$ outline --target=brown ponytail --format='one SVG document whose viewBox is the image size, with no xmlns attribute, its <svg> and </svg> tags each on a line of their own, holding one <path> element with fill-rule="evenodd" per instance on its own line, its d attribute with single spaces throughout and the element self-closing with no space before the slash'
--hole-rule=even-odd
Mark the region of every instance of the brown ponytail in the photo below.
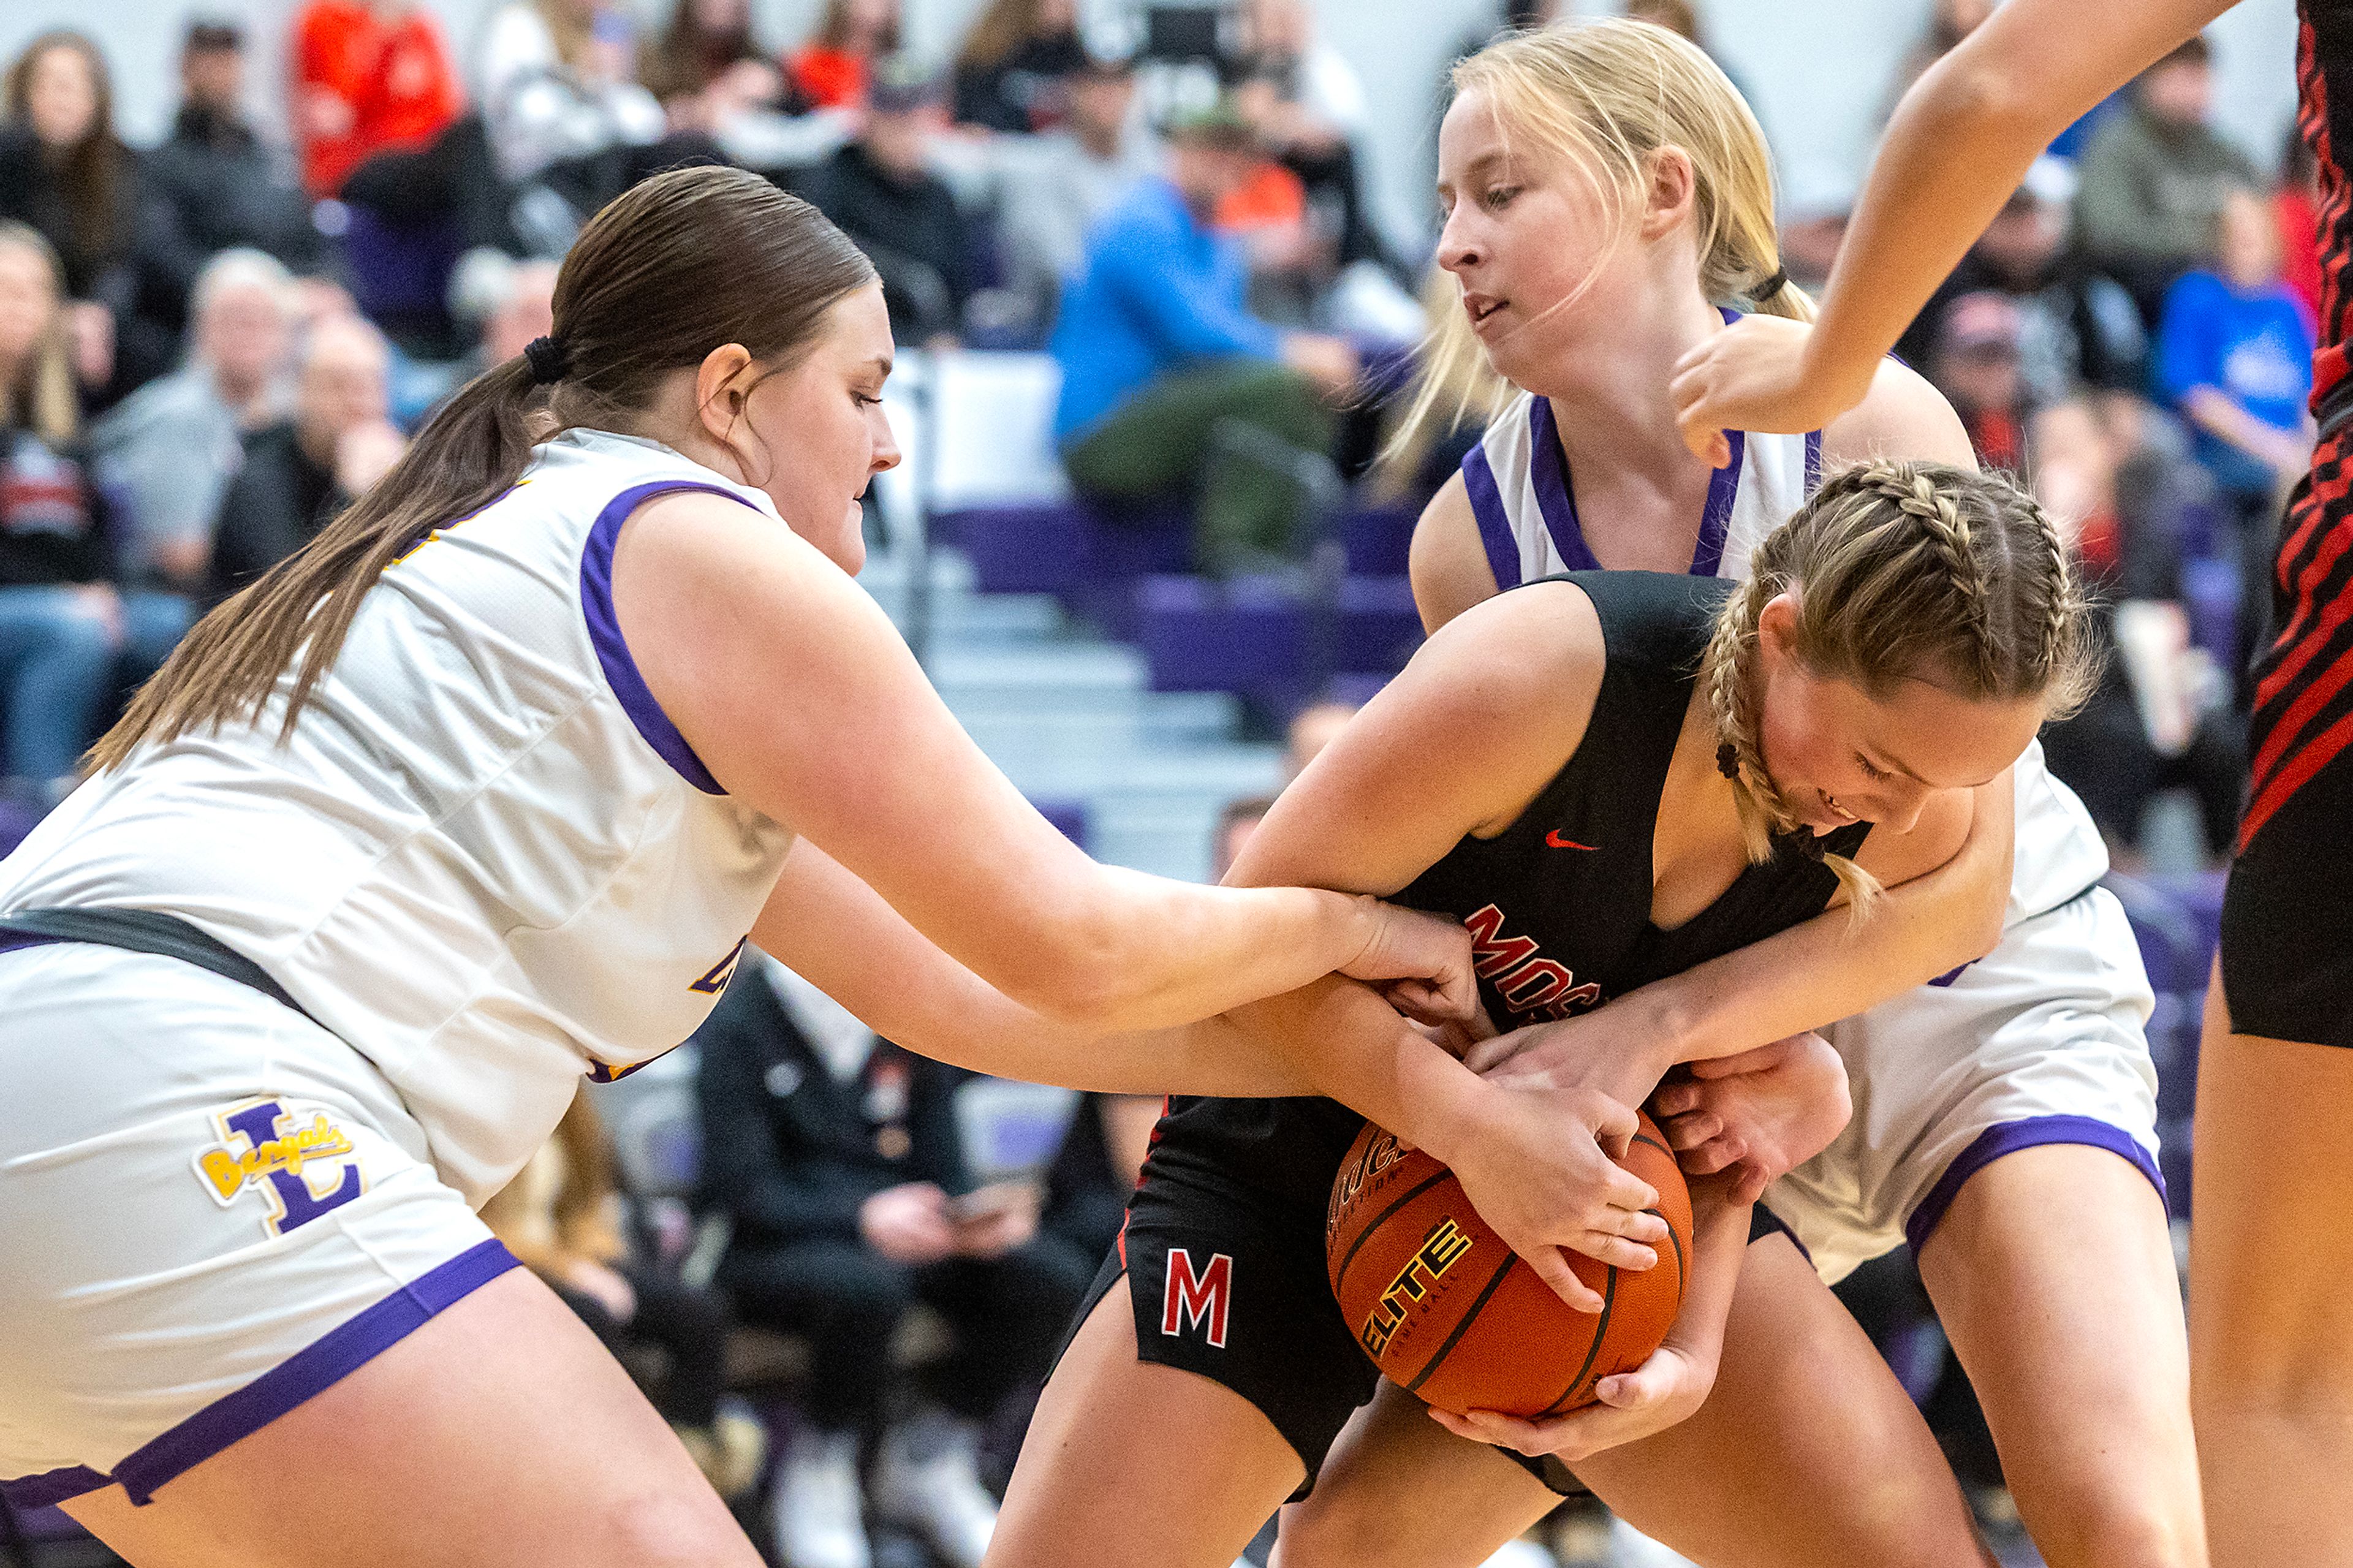
<svg viewBox="0 0 2353 1568">
<path fill-rule="evenodd" d="M 562 377 L 543 386 L 522 355 L 475 377 L 436 414 L 391 470 L 316 538 L 203 618 L 86 759 L 94 771 L 120 765 L 142 742 L 167 742 L 195 728 L 254 721 L 290 675 L 279 737 L 289 737 L 312 689 L 332 665 L 365 595 L 386 568 L 434 529 L 490 504 L 521 477 L 534 446 L 574 426 L 625 426 L 647 405 L 661 379 L 727 343 L 741 344 L 759 364 L 783 369 L 813 344 L 832 305 L 876 278 L 865 257 L 814 208 L 746 171 L 708 166 L 670 171 L 641 183 L 609 205 L 586 227 L 559 273 L 553 307 Z"/>
</svg>

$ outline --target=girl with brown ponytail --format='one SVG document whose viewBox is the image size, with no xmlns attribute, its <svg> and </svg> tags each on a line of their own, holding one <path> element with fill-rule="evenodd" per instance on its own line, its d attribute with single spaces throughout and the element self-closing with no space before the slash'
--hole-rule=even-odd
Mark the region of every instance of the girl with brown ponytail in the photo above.
<svg viewBox="0 0 2353 1568">
<path fill-rule="evenodd" d="M 1696 1064 L 1650 1102 L 1692 1171 L 1746 1165 L 1825 1279 L 1906 1242 L 1989 1417 L 2022 1520 L 2052 1568 L 2198 1562 L 2201 1510 L 2187 1419 L 2185 1338 L 2157 1153 L 2155 1078 L 2144 1033 L 2153 999 L 2092 822 L 2030 745 L 2010 777 L 1978 795 L 1981 830 L 1951 868 L 1884 896 L 1873 921 L 1820 918 L 1556 1026 L 1510 1067 L 1641 1100 L 1669 1059 Z M 1783 588 L 1788 562 L 1760 542 L 1831 468 L 1893 457 L 1974 466 L 1957 418 L 1929 386 L 1891 361 L 1870 369 L 1852 411 L 1821 422 L 1727 432 L 1711 462 L 1684 445 L 1674 420 L 1677 358 L 1732 338 L 1801 337 L 1811 302 L 1753 280 L 1778 268 L 1767 150 L 1733 88 L 1695 49 L 1653 27 L 1599 21 L 1499 41 L 1461 65 L 1440 138 L 1441 259 L 1467 307 L 1437 334 L 1440 355 L 1466 354 L 1493 378 L 1495 416 L 1480 447 L 1424 516 L 1414 543 L 1415 594 L 1431 628 L 1525 578 L 1567 567 L 1654 567 L 1741 579 L 1752 626 Z M 1848 1476 L 1872 1460 L 1744 1458 L 1751 1515 L 1697 1516 L 1632 1459 L 1579 1469 L 1615 1508 L 1702 1562 L 1909 1561 L 1953 1543 L 1887 1538 Z M 1545 1509 L 1544 1490 L 1416 1417 L 1417 1447 L 1363 1446 L 1288 1524 L 1287 1564 L 1472 1562 L 1383 1498 L 1409 1463 L 1445 1464 L 1460 1479 L 1447 1529 L 1498 1542 Z M 1715 696 L 1750 837 L 1856 809 L 1852 792 L 1878 785 L 1860 758 L 1815 798 L 1762 787 L 1774 742 L 1720 656 Z M 1822 488 L 1818 502 L 1866 482 L 1918 521 L 1919 570 L 1944 574 L 1971 620 L 1998 616 L 2003 600 L 1961 566 L 1967 520 L 1928 483 L 1873 468 Z M 1756 1244 L 1726 1330 L 1726 1365 L 1795 1308 L 1765 1288 L 1792 1249 L 1771 1237 Z M 1856 1113 L 1844 1128 L 1810 1121 L 1803 1086 L 1817 1073 L 1850 1083 Z M 1519 1426 L 1465 1432 L 1575 1458 L 1590 1436 Z M 1713 1409 L 1662 1441 L 1700 1445 Z M 1882 637 L 1899 626 L 1876 610 L 1855 623 Z"/>
<path fill-rule="evenodd" d="M 1759 942 L 1842 903 L 1831 923 L 1864 940 L 1969 837 L 1978 791 L 2003 775 L 2046 719 L 2077 700 L 2091 676 L 2079 591 L 2049 521 L 2009 483 L 1950 467 L 1885 462 L 1844 472 L 1757 548 L 1754 586 L 1689 574 L 1576 572 L 1497 596 L 1448 624 L 1279 798 L 1228 876 L 1230 883 L 1308 881 L 1388 896 L 1478 928 L 1482 999 L 1494 1021 L 1524 1034 Z M 1601 1404 L 1546 1424 L 1448 1416 L 1442 1430 L 1412 1397 L 1383 1384 L 1333 1304 L 1320 1238 L 1332 1180 L 1364 1120 L 1329 1100 L 1175 1100 L 1162 1121 L 1119 1243 L 1044 1394 L 1000 1515 L 990 1560 L 1022 1568 L 1223 1568 L 1287 1498 L 1281 1563 L 1474 1565 L 1556 1502 L 1565 1454 L 1598 1491 L 1704 1562 L 1978 1564 L 1960 1493 L 1903 1389 L 1757 1197 L 1762 1175 L 1737 1166 L 1695 1178 L 1690 1294 L 1664 1347 L 1640 1369 L 1600 1380 Z M 1229 1016 L 1277 1048 L 1293 1040 L 1377 1037 L 1384 1023 L 1352 993 L 1320 985 Z M 1649 1226 L 1579 1247 L 1622 1268 L 1651 1267 L 1663 1232 Z M 1802 1120 L 1836 1128 L 1847 1109 L 1841 1078 L 1804 1079 Z M 1680 1058 L 1665 1040 L 1641 1065 L 1638 1099 Z"/>
<path fill-rule="evenodd" d="M 0 867 L 0 1481 L 12 1505 L 59 1504 L 133 1563 L 509 1562 L 544 1568 L 756 1564 L 758 1556 L 650 1405 L 476 1216 L 552 1130 L 582 1078 L 616 1078 L 691 1034 L 754 942 L 900 1042 L 988 1071 L 1102 1089 L 1344 1093 L 1384 1110 L 1398 1070 L 1387 1058 L 1330 1045 L 1289 1059 L 1215 1020 L 1223 1010 L 1344 972 L 1427 1021 L 1473 1014 L 1467 936 L 1449 922 L 1333 890 L 1196 888 L 1096 865 L 1040 818 L 962 731 L 854 574 L 863 559 L 857 496 L 899 454 L 880 405 L 893 351 L 873 268 L 814 209 L 744 171 L 694 167 L 641 182 L 587 225 L 555 283 L 553 333 L 463 388 L 380 481 L 316 539 L 206 617 L 91 755 L 92 773 Z M 1639 1222 L 1596 1142 L 1561 1137 L 1565 1095 L 1488 1087 L 1438 1052 L 1419 1076 L 1479 1137 L 1465 1174 L 1516 1215 L 1529 1245 Z"/>
</svg>

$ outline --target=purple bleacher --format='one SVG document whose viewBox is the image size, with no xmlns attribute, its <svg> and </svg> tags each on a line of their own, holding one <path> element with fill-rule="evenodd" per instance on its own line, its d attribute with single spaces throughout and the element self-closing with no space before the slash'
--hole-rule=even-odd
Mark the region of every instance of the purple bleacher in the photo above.
<svg viewBox="0 0 2353 1568">
<path fill-rule="evenodd" d="M 1137 638 L 1149 664 L 1154 690 L 1229 690 L 1277 699 L 1293 694 L 1306 674 L 1309 629 L 1306 609 L 1295 593 L 1267 578 L 1240 577 L 1222 584 L 1195 576 L 1161 574 L 1145 577 L 1136 594 L 1140 617 Z"/>
<path fill-rule="evenodd" d="M 1402 575 L 1351 576 L 1341 582 L 1338 668 L 1345 671 L 1391 672 L 1401 669 L 1423 640 L 1422 624 L 1415 605 L 1409 579 Z"/>
<path fill-rule="evenodd" d="M 384 221 L 364 205 L 352 205 L 343 247 L 354 300 L 364 313 L 376 321 L 446 316 L 449 278 L 463 247 L 461 233 L 455 220 L 414 226 L 396 226 Z"/>
<path fill-rule="evenodd" d="M 934 538 L 964 552 L 973 565 L 976 589 L 986 593 L 1050 593 L 1118 637 L 1132 637 L 1136 623 L 1135 583 L 1145 575 L 1185 571 L 1190 561 L 1192 526 L 1189 509 L 1170 501 L 1146 501 L 1113 508 L 1083 500 L 945 510 L 931 520 Z"/>
<path fill-rule="evenodd" d="M 1134 641 L 1139 637 L 1143 610 L 1139 584 L 1153 575 L 1185 573 L 1192 563 L 1193 513 L 1190 506 L 1166 499 L 1142 501 L 1088 503 L 1084 508 L 1091 542 L 1086 575 L 1075 592 L 1064 597 L 1069 607 L 1119 640 Z"/>
<path fill-rule="evenodd" d="M 1087 573 L 1092 524 L 1083 509 L 1075 503 L 1060 502 L 970 509 L 943 512 L 932 519 L 932 533 L 941 542 L 961 549 L 972 563 L 977 589 L 988 593 L 1071 593 Z"/>
<path fill-rule="evenodd" d="M 2191 646 L 2204 649 L 2221 662 L 2225 670 L 2233 667 L 2237 659 L 2238 623 L 2242 595 L 2239 574 L 2235 564 L 2227 559 L 2209 557 L 2188 560 L 2183 566 L 2183 587 Z"/>
<path fill-rule="evenodd" d="M 1047 821 L 1080 847 L 1088 847 L 1089 815 L 1087 805 L 1082 799 L 1032 799 L 1031 804 Z"/>
<path fill-rule="evenodd" d="M 1377 576 L 1402 575 L 1407 572 L 1410 540 L 1419 511 L 1410 505 L 1393 504 L 1354 509 L 1341 518 L 1338 531 L 1345 548 L 1349 574 Z"/>
</svg>

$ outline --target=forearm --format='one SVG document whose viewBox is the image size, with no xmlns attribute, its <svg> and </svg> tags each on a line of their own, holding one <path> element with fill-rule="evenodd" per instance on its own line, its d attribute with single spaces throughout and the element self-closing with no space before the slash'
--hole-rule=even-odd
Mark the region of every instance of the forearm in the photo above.
<svg viewBox="0 0 2353 1568">
<path fill-rule="evenodd" d="M 1848 908 L 1833 908 L 1795 927 L 1630 993 L 1610 1005 L 1647 1010 L 1648 1029 L 1669 1064 L 1731 1055 L 1827 1026 L 1868 1009 L 1983 956 L 2000 938 L 2010 879 L 2013 782 L 2009 773 L 1978 793 L 1979 806 L 1962 848 L 1937 869 L 1885 890 L 1869 913 L 1858 920 Z"/>
<path fill-rule="evenodd" d="M 1444 1163 L 1453 1163 L 1452 1150 L 1472 1126 L 1482 1084 L 1461 1062 L 1401 1017 L 1368 987 L 1341 977 L 1329 977 L 1286 994 L 1233 1010 L 1223 1022 L 1255 1043 L 1260 1056 L 1303 1081 L 1303 1091 L 1332 1098 Z"/>
<path fill-rule="evenodd" d="M 1691 1184 L 1694 1219 L 1693 1260 L 1689 1287 L 1668 1341 L 1712 1373 L 1719 1363 L 1726 1325 L 1748 1241 L 1752 1205 L 1731 1202 L 1732 1182 L 1724 1176 L 1694 1180 Z"/>
<path fill-rule="evenodd" d="M 1242 1004 L 1292 991 L 1355 962 L 1375 940 L 1380 924 L 1377 906 L 1368 898 L 1307 888 L 1208 888 L 1103 867 L 1091 914 L 1057 932 L 1063 950 L 1045 979 L 1052 993 L 1071 1000 L 1057 1013 L 1097 1033 L 1155 1029 L 1213 1016 Z"/>
<path fill-rule="evenodd" d="M 2146 0 L 2086 34 L 2078 8 L 2063 0 L 2028 0 L 2006 6 L 1923 76 L 1900 102 L 1874 160 L 1828 286 L 1817 330 L 1807 351 L 1810 376 L 1862 396 L 1877 363 L 2016 189 L 2030 165 L 2068 125 L 2228 5 L 2232 0 Z"/>
</svg>

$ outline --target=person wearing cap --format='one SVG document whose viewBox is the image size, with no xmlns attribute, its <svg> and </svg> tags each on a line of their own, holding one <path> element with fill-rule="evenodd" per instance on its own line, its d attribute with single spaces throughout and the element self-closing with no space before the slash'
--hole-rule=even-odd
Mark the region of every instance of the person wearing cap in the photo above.
<svg viewBox="0 0 2353 1568">
<path fill-rule="evenodd" d="M 1163 176 L 1143 182 L 1094 227 L 1079 268 L 1065 279 L 1058 321 L 1049 345 L 1064 372 L 1055 432 L 1066 469 L 1078 491 L 1114 509 L 1149 497 L 1179 494 L 1199 500 L 1193 552 L 1201 569 L 1219 574 L 1299 550 L 1297 502 L 1289 479 L 1270 473 L 1263 462 L 1226 461 L 1209 437 L 1219 421 L 1239 420 L 1303 451 L 1324 452 L 1334 434 L 1330 403 L 1352 387 L 1360 367 L 1354 350 L 1340 338 L 1282 330 L 1250 314 L 1244 301 L 1248 266 L 1239 246 L 1209 226 L 1219 201 L 1249 177 L 1260 153 L 1256 134 L 1230 101 L 1222 100 L 1168 126 L 1169 151 Z"/>
<path fill-rule="evenodd" d="M 241 247 L 262 251 L 296 272 L 315 273 L 326 269 L 330 258 L 288 151 L 264 142 L 245 110 L 246 63 L 244 29 L 232 20 L 199 17 L 185 29 L 179 62 L 183 98 L 167 139 L 144 156 L 147 188 L 158 203 L 150 222 L 164 232 L 162 244 L 142 245 L 147 272 L 141 308 L 175 332 L 186 325 L 189 291 L 208 258 Z"/>
<path fill-rule="evenodd" d="M 2121 283 L 2099 270 L 2067 245 L 2071 207 L 2078 182 L 2073 167 L 2063 160 L 2045 156 L 2031 169 L 2026 180 L 1897 343 L 1896 353 L 1912 363 L 1927 363 L 1936 347 L 1946 313 L 1962 296 L 1990 290 L 2010 298 L 2021 310 L 2021 366 L 2030 396 L 2039 406 L 2054 404 L 2085 386 L 2101 393 L 2139 394 L 2147 384 L 2149 342 L 2133 299 Z"/>
<path fill-rule="evenodd" d="M 2214 85 L 2211 47 L 2202 36 L 2194 36 L 2142 73 L 2134 85 L 2128 107 L 2099 127 L 2084 149 L 2075 215 L 2079 242 L 2092 260 L 2130 288 L 2148 323 L 2157 321 L 2165 292 L 2176 279 L 2211 256 L 2215 223 L 2231 190 L 2261 184 L 2249 158 L 2211 128 Z"/>
<path fill-rule="evenodd" d="M 974 229 L 949 187 L 929 166 L 933 143 L 944 120 L 943 83 L 902 56 L 877 63 L 868 89 L 867 114 L 856 138 L 793 182 L 795 188 L 865 251 L 881 276 L 894 336 L 902 342 L 941 346 L 959 335 L 965 307 L 978 288 Z"/>
<path fill-rule="evenodd" d="M 2022 475 L 2027 468 L 2026 425 L 2029 408 L 2019 353 L 2024 319 L 2016 303 L 2002 294 L 1987 289 L 1957 299 L 1946 314 L 1929 378 L 1957 412 L 1981 465 Z"/>
<path fill-rule="evenodd" d="M 1122 57 L 1092 56 L 1067 80 L 1062 124 L 1036 137 L 1007 139 L 998 149 L 1001 185 L 999 230 L 1006 260 L 1008 287 L 1027 303 L 1040 332 L 1051 321 L 1061 279 L 1080 265 L 1090 229 L 1137 184 L 1157 174 L 1166 156 L 1156 138 L 1132 115 L 1136 89 L 1132 63 Z"/>
</svg>

